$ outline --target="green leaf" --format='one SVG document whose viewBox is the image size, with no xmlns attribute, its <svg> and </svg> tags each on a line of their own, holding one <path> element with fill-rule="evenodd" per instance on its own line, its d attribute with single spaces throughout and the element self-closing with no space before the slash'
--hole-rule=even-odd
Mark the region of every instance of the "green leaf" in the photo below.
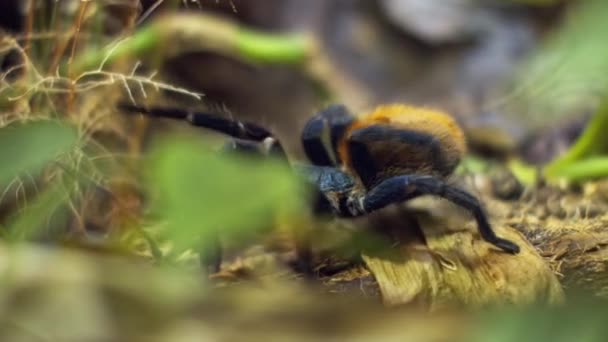
<svg viewBox="0 0 608 342">
<path fill-rule="evenodd" d="M 545 175 L 550 179 L 565 179 L 569 181 L 581 181 L 608 176 L 608 160 L 605 156 L 608 152 L 608 137 L 604 134 L 608 128 L 608 97 L 600 105 L 587 125 L 583 133 L 579 136 L 574 144 L 561 156 L 552 161 L 544 170 Z"/>
<path fill-rule="evenodd" d="M 68 151 L 76 142 L 77 138 L 77 132 L 73 127 L 54 121 L 34 121 L 9 125 L 0 129 L 0 170 L 0 184 L 4 184 L 24 172 L 37 172 L 47 163 L 51 161 L 61 153 Z"/>
<path fill-rule="evenodd" d="M 540 127 L 561 117 L 575 113 L 582 113 L 595 107 L 608 93 L 608 78 L 604 75 L 608 74 L 608 46 L 605 42 L 605 38 L 608 34 L 608 22 L 605 17 L 608 7 L 608 2 L 604 0 L 587 0 L 574 3 L 563 25 L 547 41 L 544 47 L 520 70 L 516 90 L 506 98 L 516 106 L 512 109 L 527 125 Z"/>
<path fill-rule="evenodd" d="M 220 155 L 199 144 L 184 140 L 162 142 L 153 152 L 149 165 L 149 188 L 156 190 L 152 195 L 152 212 L 167 221 L 166 233 L 178 249 L 196 247 L 201 243 L 212 240 L 212 234 L 218 231 L 223 235 L 228 234 L 234 236 L 245 237 L 256 230 L 272 225 L 273 214 L 281 208 L 293 208 L 303 195 L 298 182 L 287 165 L 269 159 L 257 160 Z"/>
<path fill-rule="evenodd" d="M 547 308 L 539 307 L 535 308 L 502 310 L 483 315 L 477 323 L 478 329 L 476 336 L 469 341 L 498 342 L 510 342 L 545 341 L 566 342 L 570 341 L 591 342 L 605 341 L 608 333 L 608 327 L 605 323 L 606 315 L 605 302 L 597 299 L 580 299 L 572 300 L 569 306 Z"/>
<path fill-rule="evenodd" d="M 63 207 L 67 200 L 69 195 L 61 183 L 55 182 L 47 189 L 41 193 L 12 221 L 8 227 L 8 241 L 16 242 L 29 240 L 35 238 L 40 237 L 51 217 L 55 215 L 59 209 Z"/>
<path fill-rule="evenodd" d="M 275 63 L 279 62 L 284 63 L 301 63 L 307 57 L 311 44 L 309 39 L 302 35 L 274 35 L 248 29 L 242 28 L 239 32 L 236 43 L 239 53 L 253 61 L 258 62 Z"/>
</svg>

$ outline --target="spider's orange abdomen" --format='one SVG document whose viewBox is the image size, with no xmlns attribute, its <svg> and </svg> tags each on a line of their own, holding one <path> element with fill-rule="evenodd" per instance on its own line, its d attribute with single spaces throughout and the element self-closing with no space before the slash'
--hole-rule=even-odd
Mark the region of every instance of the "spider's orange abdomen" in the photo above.
<svg viewBox="0 0 608 342">
<path fill-rule="evenodd" d="M 398 104 L 378 107 L 373 111 L 356 119 L 347 130 L 338 147 L 338 154 L 347 168 L 353 169 L 353 153 L 361 153 L 353 150 L 353 143 L 365 147 L 369 156 L 366 160 L 366 164 L 374 163 L 374 180 L 364 180 L 365 183 L 374 183 L 380 180 L 399 174 L 413 173 L 434 175 L 444 177 L 452 173 L 466 149 L 464 133 L 452 117 L 441 111 Z M 361 169 L 362 165 L 355 165 L 354 169 Z"/>
</svg>

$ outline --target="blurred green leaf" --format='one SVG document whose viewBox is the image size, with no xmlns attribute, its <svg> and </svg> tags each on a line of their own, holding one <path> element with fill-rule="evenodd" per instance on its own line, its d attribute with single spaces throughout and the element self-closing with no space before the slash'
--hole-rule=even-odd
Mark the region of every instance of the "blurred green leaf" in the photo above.
<svg viewBox="0 0 608 342">
<path fill-rule="evenodd" d="M 608 334 L 608 327 L 605 322 L 608 313 L 605 306 L 606 302 L 598 299 L 586 299 L 580 298 L 572 301 L 568 306 L 545 308 L 526 308 L 525 310 L 513 309 L 482 315 L 477 323 L 479 327 L 477 335 L 472 341 L 495 342 L 528 342 L 543 341 L 566 342 L 574 341 L 581 342 L 596 342 L 605 341 Z"/>
<path fill-rule="evenodd" d="M 50 221 L 51 217 L 66 203 L 69 195 L 61 183 L 55 182 L 49 188 L 38 194 L 36 198 L 28 204 L 26 208 L 15 217 L 8 227 L 7 239 L 14 242 L 27 240 L 40 237 L 47 226 L 46 223 Z"/>
<path fill-rule="evenodd" d="M 538 168 L 526 163 L 519 159 L 513 158 L 508 161 L 507 166 L 519 182 L 527 186 L 532 186 L 538 182 L 539 170 Z"/>
<path fill-rule="evenodd" d="M 515 106 L 514 111 L 529 124 L 541 125 L 564 115 L 577 114 L 594 108 L 608 93 L 608 47 L 605 40 L 608 35 L 608 20 L 604 17 L 608 10 L 608 2 L 603 0 L 587 0 L 574 3 L 564 24 L 548 41 L 546 45 L 530 61 L 521 71 L 516 89 L 510 98 Z"/>
<path fill-rule="evenodd" d="M 0 184 L 4 184 L 24 172 L 36 172 L 47 163 L 57 157 L 60 153 L 68 151 L 75 143 L 77 139 L 77 133 L 74 128 L 56 121 L 46 121 L 34 121 L 9 125 L 0 129 L 0 163 L 2 166 L 0 169 Z"/>
<path fill-rule="evenodd" d="M 550 180 L 556 180 L 563 179 L 572 182 L 579 182 L 608 177 L 608 157 L 604 156 L 602 157 L 591 157 L 581 160 L 573 161 L 566 164 L 559 165 L 559 167 L 550 170 Z"/>
<path fill-rule="evenodd" d="M 468 173 L 482 173 L 486 172 L 490 169 L 491 165 L 488 161 L 472 155 L 467 155 L 460 163 L 455 173 L 461 174 Z"/>
<path fill-rule="evenodd" d="M 608 176 L 608 158 L 604 156 L 608 153 L 608 137 L 605 133 L 608 128 L 608 98 L 602 102 L 587 125 L 582 134 L 578 137 L 576 141 L 565 153 L 554 160 L 544 168 L 544 172 L 545 176 L 550 179 L 565 179 L 569 181 L 581 181 Z"/>
<path fill-rule="evenodd" d="M 86 50 L 75 59 L 70 65 L 71 71 L 80 72 L 98 67 L 103 63 L 111 63 L 124 56 L 133 55 L 145 57 L 152 57 L 161 53 L 175 55 L 197 51 L 212 51 L 218 54 L 223 54 L 255 63 L 295 64 L 303 62 L 310 54 L 313 45 L 308 37 L 297 34 L 281 34 L 260 31 L 237 23 L 224 17 L 201 13 L 195 15 L 166 15 L 137 30 L 127 41 L 101 49 L 94 46 Z M 66 64 L 63 69 L 68 69 Z M 159 53 L 150 53 L 155 51 Z"/>
<path fill-rule="evenodd" d="M 210 235 L 217 231 L 235 236 L 243 237 L 256 230 L 272 223 L 272 218 L 278 209 L 294 207 L 302 193 L 297 181 L 287 165 L 271 160 L 255 160 L 239 157 L 220 155 L 199 144 L 189 141 L 176 139 L 159 144 L 153 152 L 148 169 L 150 173 L 150 188 L 156 190 L 152 196 L 152 212 L 167 220 L 166 233 L 178 249 L 197 247 L 201 240 L 203 244 L 212 240 Z"/>
<path fill-rule="evenodd" d="M 305 59 L 309 52 L 311 43 L 307 37 L 299 35 L 273 35 L 268 33 L 242 28 L 237 36 L 237 49 L 241 55 L 246 57 L 253 61 L 271 63 L 280 61 L 284 63 L 300 63 Z"/>
</svg>

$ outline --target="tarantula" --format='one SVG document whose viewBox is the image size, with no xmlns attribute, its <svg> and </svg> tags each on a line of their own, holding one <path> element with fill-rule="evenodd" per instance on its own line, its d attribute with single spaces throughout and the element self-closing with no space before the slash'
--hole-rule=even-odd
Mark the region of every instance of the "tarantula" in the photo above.
<svg viewBox="0 0 608 342">
<path fill-rule="evenodd" d="M 476 221 L 481 237 L 488 242 L 509 253 L 515 254 L 519 252 L 519 246 L 506 239 L 498 237 L 492 229 L 481 204 L 476 197 L 463 190 L 446 183 L 446 178 L 454 171 L 466 149 L 464 134 L 455 121 L 448 115 L 439 111 L 398 104 L 379 106 L 370 113 L 355 118 L 344 105 L 332 105 L 320 111 L 307 122 L 300 137 L 306 154 L 312 164 L 293 164 L 291 168 L 315 187 L 318 195 L 315 210 L 318 214 L 331 214 L 341 217 L 356 217 L 424 195 L 434 195 L 448 200 L 470 212 Z M 131 112 L 138 112 L 152 116 L 186 120 L 192 124 L 221 132 L 235 138 L 226 146 L 229 150 L 253 153 L 288 161 L 281 144 L 270 131 L 256 124 L 221 117 L 213 114 L 170 108 L 148 108 L 122 103 L 121 109 Z"/>
</svg>

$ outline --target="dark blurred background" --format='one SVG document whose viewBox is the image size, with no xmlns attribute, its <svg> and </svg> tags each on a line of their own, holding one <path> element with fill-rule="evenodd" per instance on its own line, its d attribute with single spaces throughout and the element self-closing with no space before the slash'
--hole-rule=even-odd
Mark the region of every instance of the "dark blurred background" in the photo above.
<svg viewBox="0 0 608 342">
<path fill-rule="evenodd" d="M 518 66 L 538 48 L 544 37 L 560 24 L 568 8 L 565 1 L 538 1 L 396 0 L 311 0 L 219 1 L 213 0 L 160 2 L 153 0 L 106 1 L 106 6 L 115 12 L 115 26 L 120 26 L 121 7 L 134 7 L 142 14 L 153 8 L 150 20 L 166 11 L 173 11 L 177 5 L 184 11 L 220 14 L 234 19 L 247 26 L 275 33 L 305 32 L 311 34 L 320 42 L 323 52 L 331 62 L 332 74 L 328 77 L 345 86 L 334 100 L 343 102 L 355 112 L 363 112 L 381 103 L 404 102 L 449 110 L 468 130 L 472 150 L 499 156 L 521 149 L 529 162 L 540 162 L 548 160 L 563 149 L 580 132 L 580 121 L 541 130 L 508 115 L 502 106 Z M 205 100 L 229 111 L 236 116 L 270 126 L 285 142 L 291 154 L 301 157 L 297 135 L 307 118 L 329 101 L 320 95 L 318 87 L 298 67 L 279 65 L 253 65 L 212 52 L 181 54 L 165 61 L 162 67 L 163 75 L 173 83 L 205 94 Z M 21 32 L 27 24 L 20 0 L 7 0 L 0 2 L 0 25 L 9 32 Z"/>
</svg>

